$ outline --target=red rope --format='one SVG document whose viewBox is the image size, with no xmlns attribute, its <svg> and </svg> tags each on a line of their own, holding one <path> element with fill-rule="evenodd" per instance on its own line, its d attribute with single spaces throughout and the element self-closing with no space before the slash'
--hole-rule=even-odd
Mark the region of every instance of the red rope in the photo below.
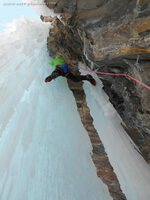
<svg viewBox="0 0 150 200">
<path fill-rule="evenodd" d="M 80 69 L 85 71 L 97 74 L 105 75 L 118 76 L 123 76 L 128 77 L 137 83 L 141 85 L 149 90 L 150 90 L 150 87 L 143 83 L 137 80 L 131 76 L 127 74 L 117 74 L 111 73 L 97 72 L 85 69 L 80 67 Z M 75 66 L 74 64 L 70 63 L 69 62 L 70 65 Z"/>
</svg>

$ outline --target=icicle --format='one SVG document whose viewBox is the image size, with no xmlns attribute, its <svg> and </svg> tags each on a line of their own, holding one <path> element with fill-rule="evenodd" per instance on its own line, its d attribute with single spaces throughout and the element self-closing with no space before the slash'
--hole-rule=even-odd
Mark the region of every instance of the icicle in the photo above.
<svg viewBox="0 0 150 200">
<path fill-rule="evenodd" d="M 137 58 L 135 65 L 136 66 L 138 71 L 141 72 L 143 71 L 140 65 L 139 66 L 139 61 L 138 63 L 140 55 L 138 55 Z"/>
<path fill-rule="evenodd" d="M 91 66 L 92 71 L 94 69 L 94 65 L 93 61 L 90 60 L 87 55 L 85 47 L 85 36 L 84 38 L 84 55 L 88 61 L 89 61 L 91 65 Z"/>
</svg>

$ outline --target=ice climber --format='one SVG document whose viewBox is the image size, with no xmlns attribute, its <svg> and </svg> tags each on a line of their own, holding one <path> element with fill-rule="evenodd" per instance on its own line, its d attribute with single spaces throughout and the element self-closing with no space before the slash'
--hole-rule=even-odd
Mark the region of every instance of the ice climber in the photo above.
<svg viewBox="0 0 150 200">
<path fill-rule="evenodd" d="M 54 79 L 58 77 L 58 76 L 62 76 L 68 78 L 66 79 L 71 79 L 72 81 L 77 82 L 84 80 L 86 80 L 90 82 L 91 84 L 95 86 L 96 84 L 96 82 L 91 75 L 75 75 L 69 71 L 68 65 L 65 61 L 61 56 L 56 56 L 56 57 L 51 63 L 50 61 L 50 65 L 55 66 L 55 70 L 45 79 L 45 82 L 49 82 Z"/>
</svg>

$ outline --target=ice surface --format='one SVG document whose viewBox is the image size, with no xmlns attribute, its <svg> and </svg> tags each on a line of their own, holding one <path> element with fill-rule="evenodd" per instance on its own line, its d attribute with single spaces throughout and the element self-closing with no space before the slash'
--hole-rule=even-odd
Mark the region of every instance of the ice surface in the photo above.
<svg viewBox="0 0 150 200">
<path fill-rule="evenodd" d="M 46 43 L 50 24 L 43 23 L 34 19 L 27 19 L 23 18 L 8 25 L 8 29 L 4 33 L 0 33 L 0 42 L 1 46 L 0 51 L 0 121 L 0 191 L 0 200 L 108 200 L 112 199 L 109 194 L 107 187 L 100 180 L 97 176 L 95 167 L 90 156 L 91 146 L 87 133 L 83 127 L 76 106 L 75 100 L 71 92 L 68 88 L 65 78 L 61 77 L 47 84 L 44 81 L 45 77 L 49 75 L 53 69 L 48 65 L 51 59 L 48 54 Z"/>
<path fill-rule="evenodd" d="M 133 142 L 128 136 L 120 124 L 122 122 L 119 116 L 109 101 L 108 96 L 104 92 L 102 88 L 102 83 L 97 76 L 97 75 L 92 73 L 93 77 L 96 79 L 97 83 L 96 87 L 91 86 L 89 83 L 85 82 L 84 84 L 84 88 L 86 95 L 87 103 L 90 109 L 91 114 L 94 120 L 94 125 L 97 130 L 100 137 L 103 143 L 108 156 L 121 185 L 121 187 L 127 198 L 127 200 L 150 200 L 150 168 L 145 161 L 137 151 L 137 148 Z M 80 67 L 85 68 L 87 67 L 80 63 Z M 82 70 L 81 70 L 82 75 L 88 73 Z"/>
</svg>

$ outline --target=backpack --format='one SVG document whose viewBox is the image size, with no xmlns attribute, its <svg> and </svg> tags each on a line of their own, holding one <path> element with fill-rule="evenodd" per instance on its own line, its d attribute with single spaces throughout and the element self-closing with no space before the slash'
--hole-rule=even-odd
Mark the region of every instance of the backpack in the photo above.
<svg viewBox="0 0 150 200">
<path fill-rule="evenodd" d="M 62 69 L 65 74 L 69 72 L 68 66 L 69 65 L 65 63 L 65 64 L 62 65 Z"/>
</svg>

